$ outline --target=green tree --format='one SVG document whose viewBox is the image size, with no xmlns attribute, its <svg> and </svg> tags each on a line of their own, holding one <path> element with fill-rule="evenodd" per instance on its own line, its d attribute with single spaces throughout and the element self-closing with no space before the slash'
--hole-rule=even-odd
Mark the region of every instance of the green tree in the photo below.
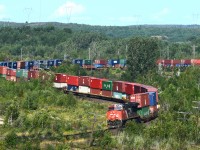
<svg viewBox="0 0 200 150">
<path fill-rule="evenodd" d="M 127 72 L 131 78 L 131 80 L 135 80 L 138 75 L 143 75 L 147 73 L 150 70 L 156 67 L 156 60 L 158 57 L 159 51 L 159 47 L 158 40 L 157 40 L 153 38 L 147 38 L 138 37 L 134 38 L 129 41 L 128 50 L 128 55 L 127 64 L 128 68 Z"/>
</svg>

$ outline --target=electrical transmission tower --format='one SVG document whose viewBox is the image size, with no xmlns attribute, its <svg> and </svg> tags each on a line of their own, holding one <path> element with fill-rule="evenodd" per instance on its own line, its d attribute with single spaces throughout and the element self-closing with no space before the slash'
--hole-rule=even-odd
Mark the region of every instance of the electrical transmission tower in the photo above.
<svg viewBox="0 0 200 150">
<path fill-rule="evenodd" d="M 27 18 L 26 21 L 27 22 L 29 23 L 30 16 L 32 11 L 32 8 L 24 8 L 24 12 Z"/>
</svg>

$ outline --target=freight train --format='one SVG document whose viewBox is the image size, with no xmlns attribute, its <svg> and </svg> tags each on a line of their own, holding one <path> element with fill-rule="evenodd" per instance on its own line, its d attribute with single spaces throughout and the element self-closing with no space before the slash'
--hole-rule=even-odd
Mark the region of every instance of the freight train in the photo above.
<svg viewBox="0 0 200 150">
<path fill-rule="evenodd" d="M 52 60 L 41 60 L 23 61 L 6 61 L 0 62 L 0 66 L 5 66 L 14 69 L 27 69 L 27 70 L 35 68 L 40 68 L 47 69 L 51 67 L 55 67 L 60 65 L 64 62 L 63 61 L 62 59 L 54 59 Z M 104 59 L 100 59 L 92 61 L 93 60 L 87 59 L 72 59 L 74 60 L 70 60 L 72 64 L 76 64 L 83 68 L 88 69 L 93 69 L 110 68 L 126 68 L 126 59 L 110 59 L 108 60 Z"/>
<path fill-rule="evenodd" d="M 56 73 L 53 83 L 54 88 L 62 89 L 66 92 L 71 92 L 76 94 L 80 94 L 86 96 L 90 96 L 88 97 L 94 96 L 98 97 L 102 99 L 113 100 L 118 100 L 120 104 L 109 107 L 109 111 L 107 113 L 107 117 L 108 127 L 113 127 L 122 126 L 127 122 L 125 121 L 135 119 L 140 121 L 149 120 L 155 117 L 158 111 L 158 90 L 154 87 L 136 83 L 121 81 L 112 81 L 107 79 L 103 79 L 89 76 L 77 76 L 61 73 Z M 0 76 L 6 78 L 6 80 L 14 81 L 18 81 L 18 79 L 22 79 L 26 80 L 35 79 L 42 77 L 42 79 L 48 78 L 48 74 L 38 70 L 13 69 L 4 66 L 0 66 Z"/>
<path fill-rule="evenodd" d="M 200 66 L 200 59 L 183 59 L 179 60 L 175 59 L 177 60 L 173 59 L 160 59 L 158 60 L 157 60 L 156 64 L 161 66 L 164 67 L 173 67 L 171 68 L 176 67 L 183 67 L 196 66 Z"/>
</svg>

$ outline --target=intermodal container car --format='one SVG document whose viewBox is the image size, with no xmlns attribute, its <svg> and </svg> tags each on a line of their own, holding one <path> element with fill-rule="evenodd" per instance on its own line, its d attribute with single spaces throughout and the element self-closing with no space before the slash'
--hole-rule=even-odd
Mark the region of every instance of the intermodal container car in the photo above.
<svg viewBox="0 0 200 150">
<path fill-rule="evenodd" d="M 148 118 L 150 114 L 150 112 L 149 107 L 144 107 L 142 108 L 138 110 L 137 111 L 137 115 L 138 113 L 140 117 L 143 118 Z"/>
<path fill-rule="evenodd" d="M 101 59 L 97 59 L 99 60 L 95 60 L 94 63 L 95 64 L 107 65 L 107 60 Z"/>
<path fill-rule="evenodd" d="M 28 72 L 28 79 L 32 79 L 31 78 L 35 79 L 39 78 L 39 71 L 37 70 L 31 70 L 29 71 Z"/>
<path fill-rule="evenodd" d="M 126 100 L 127 99 L 127 95 L 125 93 L 113 92 L 113 98 L 121 99 Z"/>
<path fill-rule="evenodd" d="M 78 86 L 70 85 L 68 83 L 67 88 L 67 90 L 70 91 L 78 91 Z"/>
</svg>

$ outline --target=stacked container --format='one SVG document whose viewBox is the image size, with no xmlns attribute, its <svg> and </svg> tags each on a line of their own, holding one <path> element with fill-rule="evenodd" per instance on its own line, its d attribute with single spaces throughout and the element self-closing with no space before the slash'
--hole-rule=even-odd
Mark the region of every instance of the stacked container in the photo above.
<svg viewBox="0 0 200 150">
<path fill-rule="evenodd" d="M 0 66 L 0 77 L 2 77 L 6 78 L 7 71 L 7 67 L 5 66 Z"/>
<path fill-rule="evenodd" d="M 91 69 L 95 67 L 92 65 L 92 60 L 88 59 L 84 60 L 83 61 L 83 65 L 82 63 L 83 68 L 86 68 Z"/>
<path fill-rule="evenodd" d="M 102 84 L 102 96 L 108 97 L 112 97 L 113 93 L 112 95 L 113 91 L 112 93 L 113 87 L 113 81 L 103 81 Z"/>
<path fill-rule="evenodd" d="M 128 98 L 130 102 L 134 102 L 139 103 L 138 108 L 140 108 L 145 107 L 150 105 L 149 94 L 147 93 L 139 93 L 137 94 L 129 95 Z"/>
<path fill-rule="evenodd" d="M 79 89 L 79 93 L 84 93 L 89 94 L 90 92 L 90 77 L 88 76 L 79 76 L 78 79 Z"/>
<path fill-rule="evenodd" d="M 24 69 L 17 69 L 16 72 L 16 79 L 17 81 L 21 79 L 26 80 L 28 80 L 28 70 Z"/>
<path fill-rule="evenodd" d="M 149 110 L 150 108 L 150 113 L 153 114 L 156 112 L 157 112 L 157 103 L 156 96 L 156 92 L 148 92 L 149 96 L 150 104 Z"/>
<path fill-rule="evenodd" d="M 70 91 L 78 91 L 79 81 L 78 80 L 78 76 L 68 75 L 66 79 L 67 86 L 67 90 Z"/>
<path fill-rule="evenodd" d="M 6 80 L 12 81 L 16 82 L 16 69 L 14 69 L 8 68 L 7 71 L 6 76 Z"/>
<path fill-rule="evenodd" d="M 113 97 L 119 99 L 126 99 L 126 92 L 125 87 L 126 89 L 126 83 L 128 82 L 120 81 L 113 81 Z"/>
<path fill-rule="evenodd" d="M 62 88 L 67 87 L 67 82 L 66 81 L 68 76 L 65 74 L 60 73 L 56 73 L 55 76 L 54 80 L 53 87 L 58 88 Z"/>
<path fill-rule="evenodd" d="M 107 60 L 101 59 L 97 59 L 99 60 L 95 60 L 94 63 L 94 67 L 97 68 L 103 68 L 107 66 Z"/>
<path fill-rule="evenodd" d="M 105 79 L 95 78 L 91 77 L 90 80 L 90 94 L 95 95 L 102 95 L 102 90 L 101 92 L 102 88 L 102 82 L 106 80 Z"/>
</svg>

